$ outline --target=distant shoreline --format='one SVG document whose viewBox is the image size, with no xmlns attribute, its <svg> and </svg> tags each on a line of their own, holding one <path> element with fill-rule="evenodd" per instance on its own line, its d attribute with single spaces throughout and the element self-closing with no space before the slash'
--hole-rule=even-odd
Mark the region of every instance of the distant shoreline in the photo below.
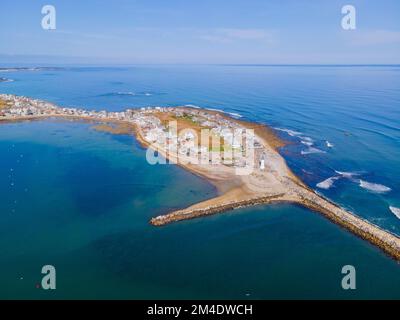
<svg viewBox="0 0 400 320">
<path fill-rule="evenodd" d="M 100 123 L 94 129 L 119 134 L 124 133 L 133 134 L 139 142 L 145 147 L 156 150 L 165 158 L 206 179 L 216 186 L 219 193 L 217 197 L 197 203 L 185 209 L 177 210 L 151 219 L 150 223 L 155 226 L 162 226 L 173 222 L 201 217 L 249 206 L 264 204 L 288 202 L 297 204 L 323 214 L 327 218 L 380 248 L 395 259 L 400 260 L 400 237 L 393 234 L 347 211 L 325 198 L 316 193 L 302 182 L 288 167 L 284 159 L 276 150 L 285 143 L 269 128 L 259 124 L 235 119 L 226 114 L 216 111 L 186 107 L 157 108 L 151 109 L 133 110 L 117 113 L 108 113 L 104 111 L 89 112 L 84 110 L 61 108 L 46 102 L 27 98 L 0 94 L 0 121 L 4 123 L 12 121 L 33 120 L 51 118 L 79 119 Z M 162 133 L 163 123 L 172 119 L 177 120 L 178 127 L 188 127 L 194 130 L 202 129 L 209 120 L 219 126 L 223 125 L 254 130 L 256 138 L 260 146 L 255 152 L 255 160 L 253 170 L 249 175 L 237 175 L 233 167 L 222 163 L 210 164 L 206 163 L 196 164 L 191 163 L 194 157 L 170 152 L 169 145 L 159 141 L 158 136 L 152 137 L 152 130 Z M 265 169 L 258 166 L 261 158 L 266 160 Z M 181 162 L 182 159 L 189 160 L 188 164 Z M 180 115 L 190 115 L 190 122 L 187 116 Z M 212 151 L 205 152 L 210 155 Z"/>
</svg>

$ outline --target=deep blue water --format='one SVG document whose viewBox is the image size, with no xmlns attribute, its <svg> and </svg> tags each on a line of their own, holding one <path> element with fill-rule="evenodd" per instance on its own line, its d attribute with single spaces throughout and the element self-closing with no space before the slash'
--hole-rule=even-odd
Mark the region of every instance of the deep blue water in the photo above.
<svg viewBox="0 0 400 320">
<path fill-rule="evenodd" d="M 251 208 L 213 217 L 180 223 L 163 228 L 151 228 L 147 222 L 154 215 L 210 197 L 216 192 L 202 180 L 174 166 L 152 167 L 146 163 L 143 150 L 131 138 L 96 132 L 84 123 L 44 121 L 42 122 L 0 125 L 0 191 L 3 200 L 0 205 L 1 269 L 0 297 L 69 298 L 105 297 L 142 298 L 164 297 L 177 298 L 281 298 L 338 297 L 361 298 L 381 297 L 400 298 L 400 266 L 376 249 L 310 211 L 289 205 Z M 276 132 L 293 143 L 281 150 L 291 168 L 310 186 L 347 208 L 394 233 L 400 234 L 400 221 L 388 207 L 400 207 L 400 67 L 392 66 L 335 67 L 211 66 L 141 66 L 137 67 L 82 68 L 70 67 L 58 70 L 0 73 L 0 77 L 12 78 L 14 82 L 0 83 L 0 92 L 42 98 L 64 106 L 78 106 L 90 109 L 120 110 L 131 107 L 190 104 L 237 113 L 249 120 L 261 122 L 276 128 L 295 131 L 291 136 L 282 130 Z M 40 267 L 45 264 L 54 264 L 57 268 L 58 289 L 53 294 L 34 288 L 40 277 Z M 340 289 L 341 266 L 352 263 L 358 271 L 358 289 L 351 293 Z M 329 189 L 317 188 L 317 184 L 331 177 L 339 177 Z M 342 177 L 334 171 L 355 173 L 351 178 Z"/>
</svg>

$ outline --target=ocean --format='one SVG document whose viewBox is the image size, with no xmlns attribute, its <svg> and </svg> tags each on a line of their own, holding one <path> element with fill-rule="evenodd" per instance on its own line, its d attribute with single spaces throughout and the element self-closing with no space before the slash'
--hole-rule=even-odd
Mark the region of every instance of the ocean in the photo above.
<svg viewBox="0 0 400 320">
<path fill-rule="evenodd" d="M 208 299 L 346 298 L 353 299 L 376 298 L 400 298 L 400 265 L 373 246 L 332 223 L 317 213 L 289 204 L 247 208 L 205 218 L 181 222 L 159 228 L 148 225 L 151 217 L 215 196 L 216 191 L 208 182 L 174 165 L 152 166 L 146 162 L 145 151 L 132 137 L 95 131 L 89 123 L 55 120 L 0 124 L 0 221 L 0 298 L 67 299 L 73 298 L 172 299 Z M 312 188 L 349 210 L 393 233 L 400 235 L 400 66 L 172 66 L 150 65 L 146 66 L 90 67 L 66 66 L 29 71 L 0 72 L 0 78 L 12 80 L 0 82 L 0 92 L 39 98 L 61 105 L 97 110 L 119 110 L 149 106 L 191 105 L 222 110 L 242 119 L 264 123 L 276 129 L 277 134 L 291 143 L 280 150 L 293 171 Z M 41 268 L 45 264 L 55 265 L 57 273 L 57 290 L 48 291 L 38 288 L 42 277 Z M 357 272 L 357 290 L 343 290 L 341 286 L 343 265 L 353 265 Z"/>
</svg>

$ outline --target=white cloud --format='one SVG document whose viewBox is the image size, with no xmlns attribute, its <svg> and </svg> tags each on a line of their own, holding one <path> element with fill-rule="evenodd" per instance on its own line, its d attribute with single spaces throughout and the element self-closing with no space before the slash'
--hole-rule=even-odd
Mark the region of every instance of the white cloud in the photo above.
<svg viewBox="0 0 400 320">
<path fill-rule="evenodd" d="M 352 35 L 351 39 L 351 43 L 355 45 L 362 46 L 384 45 L 391 44 L 400 44 L 400 31 L 380 30 L 375 30 L 364 32 L 360 32 L 356 30 Z"/>
<path fill-rule="evenodd" d="M 52 32 L 54 33 L 69 36 L 76 37 L 80 37 L 93 39 L 104 40 L 110 40 L 117 39 L 120 38 L 113 35 L 109 35 L 97 33 L 89 33 L 73 31 L 65 30 L 59 30 L 57 29 Z"/>
</svg>

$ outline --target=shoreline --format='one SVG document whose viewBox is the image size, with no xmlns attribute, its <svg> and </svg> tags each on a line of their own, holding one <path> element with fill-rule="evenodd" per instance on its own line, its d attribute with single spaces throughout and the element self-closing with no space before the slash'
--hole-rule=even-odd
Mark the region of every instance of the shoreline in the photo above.
<svg viewBox="0 0 400 320">
<path fill-rule="evenodd" d="M 278 148 L 284 145 L 284 141 L 275 135 L 272 129 L 263 125 L 235 119 L 218 111 L 200 110 L 201 113 L 217 115 L 218 119 L 222 119 L 249 129 L 253 128 L 262 146 L 263 154 L 266 154 L 269 161 L 267 170 L 261 170 L 257 168 L 249 176 L 239 176 L 233 174 L 232 168 L 221 164 L 211 165 L 184 163 L 179 161 L 165 147 L 149 142 L 146 138 L 144 127 L 140 123 L 124 119 L 98 118 L 91 116 L 63 114 L 56 114 L 8 117 L 0 117 L 0 123 L 15 122 L 29 120 L 41 120 L 52 118 L 89 121 L 96 124 L 92 129 L 117 134 L 133 134 L 141 146 L 155 150 L 168 160 L 176 160 L 175 164 L 205 179 L 217 188 L 218 193 L 216 197 L 197 203 L 185 208 L 152 218 L 150 224 L 160 226 L 179 221 L 203 217 L 249 206 L 277 203 L 291 203 L 299 205 L 321 214 L 326 218 L 379 248 L 387 254 L 400 261 L 400 237 L 391 233 L 360 217 L 351 212 L 347 211 L 331 201 L 320 195 L 302 182 L 288 167 L 285 160 L 278 152 Z M 172 111 L 189 112 L 190 107 L 177 107 L 168 109 L 161 115 L 155 111 L 150 116 L 161 119 L 165 116 L 170 116 Z M 136 115 L 142 116 L 139 110 Z"/>
</svg>

